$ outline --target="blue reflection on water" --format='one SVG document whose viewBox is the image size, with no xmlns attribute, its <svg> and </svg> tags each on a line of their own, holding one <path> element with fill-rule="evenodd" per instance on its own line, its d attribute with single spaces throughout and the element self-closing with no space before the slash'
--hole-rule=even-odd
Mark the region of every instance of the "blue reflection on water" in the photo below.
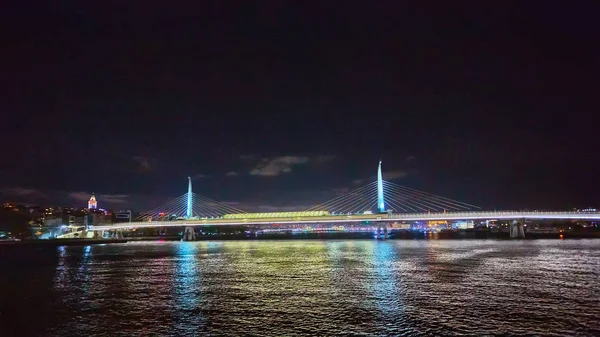
<svg viewBox="0 0 600 337">
<path fill-rule="evenodd" d="M 92 254 L 91 249 L 92 247 L 88 245 L 83 248 L 81 261 L 79 262 L 79 266 L 77 275 L 77 279 L 82 283 L 82 289 L 85 294 L 87 294 L 91 281 L 92 273 L 90 269 L 91 268 L 90 263 L 91 263 L 90 259 Z"/>
<path fill-rule="evenodd" d="M 66 246 L 59 246 L 57 247 L 57 251 L 59 255 L 59 257 L 64 258 L 67 254 Z"/>
<path fill-rule="evenodd" d="M 374 296 L 377 300 L 376 305 L 380 312 L 384 315 L 391 313 L 400 316 L 404 314 L 405 306 L 403 299 L 403 295 L 397 286 L 399 282 L 397 269 L 393 264 L 400 259 L 392 242 L 387 241 L 385 242 L 376 242 L 374 249 L 373 259 L 375 278 L 375 282 L 372 286 Z"/>
<path fill-rule="evenodd" d="M 178 244 L 177 253 L 177 260 L 174 284 L 176 307 L 176 311 L 175 315 L 178 322 L 178 327 L 184 330 L 180 332 L 190 333 L 194 331 L 202 325 L 203 320 L 201 309 L 201 292 L 200 288 L 201 277 L 197 259 L 197 251 L 199 246 L 193 242 L 182 242 Z"/>
<path fill-rule="evenodd" d="M 58 259 L 56 267 L 54 281 L 55 287 L 60 288 L 65 281 L 67 281 L 69 272 L 69 265 L 66 261 L 68 254 L 67 250 L 65 246 L 57 246 Z"/>
<path fill-rule="evenodd" d="M 84 256 L 86 260 L 88 259 L 91 254 L 91 246 L 87 245 L 89 246 L 85 246 L 84 251 Z"/>
</svg>

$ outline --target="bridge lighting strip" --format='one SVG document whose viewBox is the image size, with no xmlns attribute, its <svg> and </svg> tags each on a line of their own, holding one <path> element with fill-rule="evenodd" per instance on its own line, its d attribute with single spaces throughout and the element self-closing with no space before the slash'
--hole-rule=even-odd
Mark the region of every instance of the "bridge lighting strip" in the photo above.
<svg viewBox="0 0 600 337">
<path fill-rule="evenodd" d="M 600 213 L 592 214 L 546 214 L 542 213 L 536 214 L 510 214 L 500 215 L 496 214 L 466 215 L 465 216 L 442 214 L 438 215 L 434 214 L 403 217 L 401 216 L 389 218 L 361 219 L 328 219 L 316 220 L 256 221 L 216 222 L 205 222 L 198 220 L 191 222 L 184 221 L 154 222 L 122 223 L 124 224 L 105 226 L 94 226 L 92 230 L 104 230 L 119 229 L 142 228 L 167 227 L 198 226 L 224 226 L 249 225 L 297 224 L 330 223 L 364 222 L 369 221 L 375 222 L 404 221 L 450 220 L 470 220 L 495 219 L 535 219 L 540 220 L 551 219 L 574 220 L 600 220 Z"/>
</svg>

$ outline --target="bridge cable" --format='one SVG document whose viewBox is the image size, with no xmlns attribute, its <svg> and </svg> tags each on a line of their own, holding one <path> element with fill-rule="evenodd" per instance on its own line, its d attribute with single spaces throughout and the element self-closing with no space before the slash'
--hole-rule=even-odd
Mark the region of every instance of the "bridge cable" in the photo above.
<svg viewBox="0 0 600 337">
<path fill-rule="evenodd" d="M 435 200 L 425 199 L 421 198 L 417 199 L 415 195 L 405 193 L 405 191 L 397 190 L 395 186 L 384 185 L 389 193 L 396 193 L 386 199 L 396 200 L 400 202 L 399 198 L 405 202 L 416 206 L 418 209 L 427 211 L 433 209 L 452 208 L 457 209 L 453 207 Z M 407 199 L 413 197 L 413 199 Z M 413 200 L 411 202 L 407 200 Z"/>
<path fill-rule="evenodd" d="M 442 199 L 447 201 L 448 202 L 463 205 L 463 207 L 468 207 L 472 208 L 481 209 L 478 206 L 459 201 L 444 197 L 436 195 L 422 191 L 412 188 L 411 188 L 401 185 L 389 182 L 387 182 L 387 184 L 398 188 L 406 190 L 411 191 L 418 194 L 424 195 L 438 199 Z"/>
<path fill-rule="evenodd" d="M 327 207 L 332 211 L 336 213 L 356 213 L 356 210 L 362 205 L 359 205 L 360 202 L 370 198 L 376 198 L 377 194 L 377 190 L 373 191 L 368 191 L 361 195 L 357 195 L 355 194 L 350 196 L 345 200 L 334 204 Z"/>
<path fill-rule="evenodd" d="M 352 198 L 365 191 L 369 192 L 369 188 L 375 187 L 376 182 L 372 182 L 364 186 L 346 193 L 342 195 L 330 200 L 318 205 L 311 207 L 305 211 L 329 211 L 328 207 L 329 208 L 334 207 L 345 204 L 353 200 Z"/>
<path fill-rule="evenodd" d="M 450 202 L 451 199 L 443 198 L 434 196 L 429 194 L 424 196 L 417 193 L 411 190 L 404 190 L 398 185 L 392 185 L 388 183 L 385 185 L 388 191 L 398 194 L 403 195 L 406 197 L 413 197 L 413 202 L 421 204 L 423 206 L 428 205 L 436 209 L 437 207 L 441 207 L 445 209 L 452 209 L 456 210 L 469 209 L 469 207 L 463 206 L 468 204 L 457 202 Z"/>
</svg>

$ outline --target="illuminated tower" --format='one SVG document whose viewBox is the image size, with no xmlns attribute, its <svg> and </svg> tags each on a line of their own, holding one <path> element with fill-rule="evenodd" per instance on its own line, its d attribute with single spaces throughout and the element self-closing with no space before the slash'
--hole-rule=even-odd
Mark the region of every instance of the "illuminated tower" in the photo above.
<svg viewBox="0 0 600 337">
<path fill-rule="evenodd" d="M 192 218 L 192 186 L 191 179 L 192 178 L 188 177 L 188 186 L 187 203 L 187 207 L 186 218 L 188 219 Z"/>
<path fill-rule="evenodd" d="M 378 170 L 377 179 L 377 194 L 378 200 L 377 198 L 378 211 L 382 213 L 386 211 L 385 208 L 384 198 L 383 191 L 382 176 L 381 165 L 382 163 L 380 159 Z"/>
<path fill-rule="evenodd" d="M 97 209 L 97 202 L 94 193 L 92 193 L 92 195 L 88 202 L 88 209 Z"/>
</svg>

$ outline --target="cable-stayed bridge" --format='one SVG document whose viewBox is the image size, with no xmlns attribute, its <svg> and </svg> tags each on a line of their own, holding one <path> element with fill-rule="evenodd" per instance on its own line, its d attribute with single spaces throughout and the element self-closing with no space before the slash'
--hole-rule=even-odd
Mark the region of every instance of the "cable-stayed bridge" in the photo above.
<svg viewBox="0 0 600 337">
<path fill-rule="evenodd" d="M 514 220 L 511 229 L 511 236 L 524 236 L 523 223 L 527 219 L 600 220 L 600 212 L 541 212 L 503 211 L 485 211 L 474 205 L 420 191 L 383 180 L 380 161 L 376 181 L 301 212 L 252 213 L 198 195 L 192 192 L 191 179 L 188 178 L 188 192 L 150 211 L 143 213 L 131 222 L 92 227 L 94 231 L 160 227 L 186 227 L 186 233 L 193 233 L 192 227 L 213 225 L 218 226 L 302 224 L 351 223 L 375 223 L 378 228 L 383 227 L 387 231 L 387 223 L 402 221 L 429 221 L 438 220 L 442 221 L 473 220 Z"/>
</svg>

